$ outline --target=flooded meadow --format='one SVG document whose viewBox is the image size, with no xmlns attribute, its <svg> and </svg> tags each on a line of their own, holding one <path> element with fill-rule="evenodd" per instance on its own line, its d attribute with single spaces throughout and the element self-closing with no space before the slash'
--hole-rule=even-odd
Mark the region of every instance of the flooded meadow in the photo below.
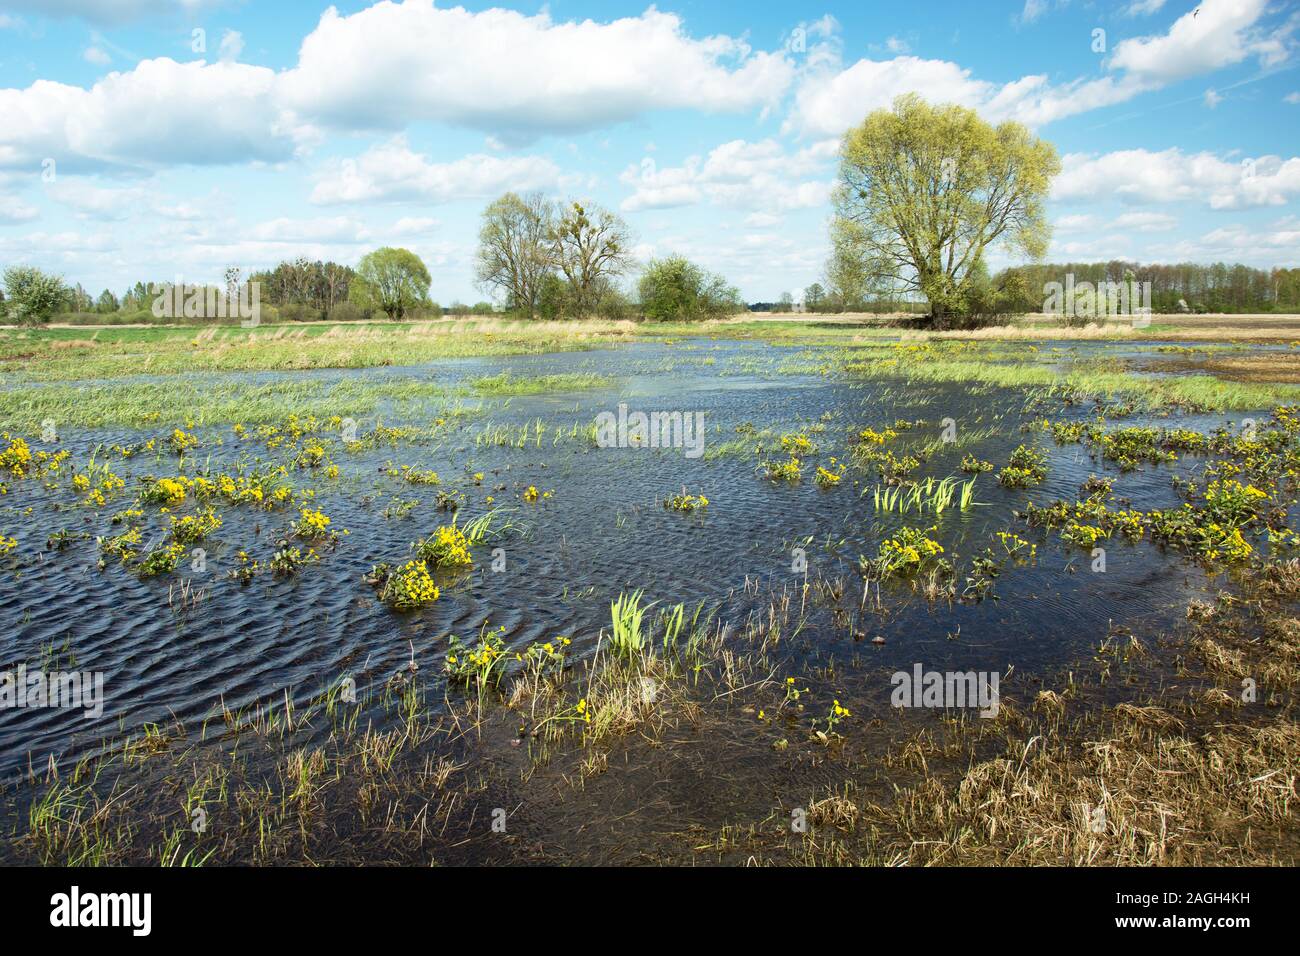
<svg viewBox="0 0 1300 956">
<path fill-rule="evenodd" d="M 874 801 L 916 777 L 908 741 L 969 734 L 984 758 L 1013 722 L 1072 698 L 1101 713 L 1175 681 L 1210 688 L 1213 676 L 1190 677 L 1172 637 L 1198 609 L 1229 606 L 1250 567 L 1287 560 L 1299 541 L 1287 526 L 1300 456 L 1287 385 L 1188 382 L 1189 345 L 1086 342 L 997 343 L 880 341 L 826 344 L 681 336 L 562 351 L 292 371 L 215 371 L 10 383 L 0 453 L 0 616 L 7 673 L 99 675 L 103 698 L 84 707 L 31 698 L 0 710 L 0 762 L 8 836 L 4 856 L 71 862 L 655 860 L 724 859 L 762 827 L 785 831 L 793 807 L 840 831 L 858 829 L 844 782 L 868 769 Z M 970 700 L 899 693 L 900 676 L 981 674 Z"/>
</svg>

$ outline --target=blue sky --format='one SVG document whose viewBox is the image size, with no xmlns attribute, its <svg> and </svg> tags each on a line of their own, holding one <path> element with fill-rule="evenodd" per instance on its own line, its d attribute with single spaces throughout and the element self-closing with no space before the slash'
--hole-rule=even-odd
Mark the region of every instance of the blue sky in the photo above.
<svg viewBox="0 0 1300 956">
<path fill-rule="evenodd" d="M 429 263 L 435 300 L 477 301 L 472 265 L 479 214 L 489 200 L 510 188 L 592 200 L 622 213 L 636 234 L 639 259 L 678 251 L 724 274 L 753 302 L 801 291 L 822 271 L 837 143 L 844 130 L 906 90 L 972 107 L 991 120 L 1018 120 L 1057 145 L 1065 166 L 1053 189 L 1051 260 L 1243 261 L 1256 266 L 1300 266 L 1300 5 L 1274 0 L 1037 0 L 884 4 L 573 3 L 437 6 L 431 2 L 261 3 L 209 0 L 0 0 L 0 266 L 22 261 L 55 271 L 93 292 L 151 279 L 218 281 L 225 266 L 260 268 L 300 254 L 351 263 L 377 245 L 406 245 Z"/>
</svg>

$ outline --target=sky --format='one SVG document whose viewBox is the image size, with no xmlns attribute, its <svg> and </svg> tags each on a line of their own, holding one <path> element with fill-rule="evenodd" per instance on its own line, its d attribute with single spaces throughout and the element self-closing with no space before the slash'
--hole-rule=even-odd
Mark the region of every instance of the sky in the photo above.
<svg viewBox="0 0 1300 956">
<path fill-rule="evenodd" d="M 1052 186 L 1050 261 L 1242 262 L 1262 268 L 1300 264 L 1300 3 L 1275 0 L 932 0 L 831 3 L 578 2 L 436 5 L 430 0 L 336 4 L 226 0 L 0 0 L 0 265 L 35 264 L 97 293 L 149 280 L 220 283 L 224 268 L 260 269 L 299 255 L 353 264 L 376 246 L 401 245 L 422 256 L 432 276 L 431 298 L 444 304 L 487 298 L 474 284 L 473 260 L 482 209 L 502 192 L 541 189 L 558 199 L 584 199 L 620 212 L 633 230 L 637 261 L 678 252 L 727 277 L 748 301 L 770 301 L 816 282 L 824 266 L 838 143 L 845 131 L 904 91 L 973 108 L 990 121 L 1018 120 L 1057 146 L 1064 167 Z M 1018 261 L 995 251 L 991 268 Z"/>
</svg>

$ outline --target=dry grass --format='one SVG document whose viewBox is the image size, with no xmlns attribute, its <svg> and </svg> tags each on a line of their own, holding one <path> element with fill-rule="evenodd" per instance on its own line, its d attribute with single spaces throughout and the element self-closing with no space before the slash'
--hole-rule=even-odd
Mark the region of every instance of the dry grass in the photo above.
<svg viewBox="0 0 1300 956">
<path fill-rule="evenodd" d="M 1063 692 L 1040 690 L 1031 715 L 1005 711 L 996 721 L 946 721 L 939 733 L 929 728 L 889 750 L 886 774 L 862 773 L 809 805 L 812 833 L 792 834 L 784 813 L 775 813 L 765 825 L 724 828 L 701 848 L 720 859 L 784 864 L 1194 866 L 1293 865 L 1300 860 L 1300 830 L 1296 825 L 1297 780 L 1300 775 L 1300 727 L 1295 720 L 1294 693 L 1300 681 L 1300 620 L 1291 616 L 1291 604 L 1300 593 L 1300 562 L 1269 566 L 1255 578 L 1248 597 L 1230 614 L 1198 615 L 1184 645 L 1193 652 L 1183 663 L 1186 679 L 1152 697 L 1105 706 L 1076 700 L 1073 680 Z M 913 782 L 900 782 L 905 771 L 915 774 Z"/>
</svg>

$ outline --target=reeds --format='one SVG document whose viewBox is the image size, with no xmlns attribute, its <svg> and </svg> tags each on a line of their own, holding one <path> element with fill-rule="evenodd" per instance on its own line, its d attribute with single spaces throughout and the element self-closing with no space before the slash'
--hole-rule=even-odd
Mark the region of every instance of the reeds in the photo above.
<svg viewBox="0 0 1300 956">
<path fill-rule="evenodd" d="M 963 480 L 954 475 L 942 479 L 928 478 L 908 485 L 877 485 L 871 493 L 875 510 L 892 513 L 905 514 L 910 512 L 940 514 L 955 507 L 961 511 L 966 511 L 975 505 L 974 496 L 975 477 Z"/>
</svg>

